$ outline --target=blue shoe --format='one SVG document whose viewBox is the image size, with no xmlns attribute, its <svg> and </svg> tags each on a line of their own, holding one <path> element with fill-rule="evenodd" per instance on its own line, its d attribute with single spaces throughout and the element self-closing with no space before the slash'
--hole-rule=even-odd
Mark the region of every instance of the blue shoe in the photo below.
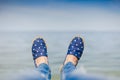
<svg viewBox="0 0 120 80">
<path fill-rule="evenodd" d="M 32 50 L 33 59 L 36 67 L 35 59 L 37 59 L 39 57 L 44 56 L 48 57 L 47 53 L 47 49 L 45 41 L 41 38 L 37 38 L 33 41 Z"/>
<path fill-rule="evenodd" d="M 82 38 L 80 37 L 77 37 L 73 38 L 73 39 L 70 44 L 68 48 L 67 56 L 69 53 L 69 55 L 73 55 L 77 57 L 78 61 L 82 55 L 84 48 L 84 43 Z"/>
</svg>

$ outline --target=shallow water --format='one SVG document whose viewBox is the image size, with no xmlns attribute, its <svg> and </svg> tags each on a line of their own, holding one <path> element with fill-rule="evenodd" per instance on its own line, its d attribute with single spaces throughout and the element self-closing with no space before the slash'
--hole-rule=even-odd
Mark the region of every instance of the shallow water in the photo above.
<svg viewBox="0 0 120 80">
<path fill-rule="evenodd" d="M 115 77 L 119 77 L 120 75 L 120 36 L 119 38 L 120 32 L 39 32 L 33 31 L 35 32 L 0 32 L 0 80 L 5 80 L 3 79 L 9 76 L 7 75 L 18 76 L 20 72 L 21 73 L 25 73 L 25 71 L 30 70 L 34 70 L 34 66 L 32 58 L 31 51 L 32 40 L 33 40 L 35 36 L 39 35 L 43 37 L 44 38 L 46 42 L 48 47 L 49 63 L 52 71 L 53 79 L 57 80 L 59 80 L 58 78 L 60 73 L 60 69 L 59 71 L 60 66 L 63 62 L 67 51 L 68 46 L 72 38 L 77 35 L 81 35 L 84 39 L 85 43 L 85 48 L 84 53 L 77 67 L 78 69 L 82 67 L 82 71 L 84 72 L 96 74 L 96 73 L 101 75 Z"/>
</svg>

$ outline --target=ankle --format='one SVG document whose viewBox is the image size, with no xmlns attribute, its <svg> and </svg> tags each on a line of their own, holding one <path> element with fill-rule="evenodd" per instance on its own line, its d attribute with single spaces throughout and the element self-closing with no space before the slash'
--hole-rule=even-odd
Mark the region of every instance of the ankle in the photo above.
<svg viewBox="0 0 120 80">
<path fill-rule="evenodd" d="M 48 58 L 45 56 L 40 56 L 42 57 L 38 57 L 35 61 L 37 67 L 38 66 L 43 63 L 48 64 Z"/>
<path fill-rule="evenodd" d="M 76 66 L 78 62 L 78 59 L 73 55 L 67 55 L 66 59 L 64 63 L 64 65 L 69 62 L 71 62 Z"/>
</svg>

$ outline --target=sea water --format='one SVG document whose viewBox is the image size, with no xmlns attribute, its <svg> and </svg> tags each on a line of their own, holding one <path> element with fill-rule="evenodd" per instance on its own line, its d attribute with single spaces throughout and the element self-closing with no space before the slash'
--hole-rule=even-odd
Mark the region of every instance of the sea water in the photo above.
<svg viewBox="0 0 120 80">
<path fill-rule="evenodd" d="M 103 75 L 112 78 L 116 77 L 115 78 L 120 76 L 120 32 L 94 32 L 82 31 L 64 32 L 50 31 L 52 32 L 46 31 L 47 32 L 35 31 L 27 32 L 23 31 L 19 32 L 0 32 L 0 80 L 10 80 L 10 78 L 25 74 L 27 74 L 32 75 L 32 71 L 35 69 L 32 57 L 31 48 L 32 44 L 32 40 L 37 36 L 40 36 L 44 38 L 47 44 L 48 50 L 49 59 L 49 63 L 52 73 L 52 80 L 59 80 L 60 71 L 60 67 L 62 64 L 64 60 L 70 42 L 74 36 L 80 36 L 84 38 L 85 46 L 84 52 L 78 64 L 77 68 L 81 70 L 78 70 L 87 74 L 94 74 Z"/>
</svg>

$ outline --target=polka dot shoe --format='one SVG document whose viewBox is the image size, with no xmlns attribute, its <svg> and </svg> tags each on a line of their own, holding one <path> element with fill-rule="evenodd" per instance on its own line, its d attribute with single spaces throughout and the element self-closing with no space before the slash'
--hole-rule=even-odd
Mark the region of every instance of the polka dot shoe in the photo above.
<svg viewBox="0 0 120 80">
<path fill-rule="evenodd" d="M 36 61 L 34 60 L 41 56 L 47 56 L 45 57 L 49 56 L 47 54 L 47 49 L 45 41 L 41 38 L 37 38 L 33 41 L 32 50 L 33 60 Z"/>
<path fill-rule="evenodd" d="M 79 60 L 82 55 L 84 48 L 84 43 L 82 38 L 80 37 L 77 37 L 73 38 L 73 39 L 70 44 L 68 48 L 67 56 L 69 54 L 76 56 L 78 59 Z"/>
</svg>

